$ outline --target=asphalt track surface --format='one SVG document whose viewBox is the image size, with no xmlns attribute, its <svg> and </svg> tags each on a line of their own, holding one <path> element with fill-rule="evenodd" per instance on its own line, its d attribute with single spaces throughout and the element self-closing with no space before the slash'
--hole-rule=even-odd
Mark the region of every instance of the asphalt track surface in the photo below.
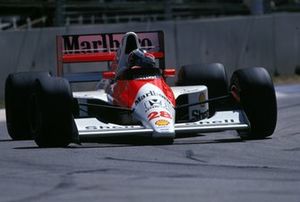
<svg viewBox="0 0 300 202">
<path fill-rule="evenodd" d="M 233 131 L 205 134 L 185 139 L 176 139 L 173 145 L 135 145 L 126 142 L 86 143 L 82 145 L 71 145 L 67 148 L 39 149 L 33 141 L 11 141 L 7 134 L 3 117 L 0 123 L 0 202 L 67 201 L 128 201 L 132 202 L 149 201 L 209 201 L 223 202 L 268 201 L 274 202 L 279 201 L 300 202 L 300 85 L 293 86 L 277 86 L 278 107 L 279 111 L 277 128 L 273 136 L 266 140 L 241 141 Z M 3 109 L 0 114 L 4 114 Z"/>
</svg>

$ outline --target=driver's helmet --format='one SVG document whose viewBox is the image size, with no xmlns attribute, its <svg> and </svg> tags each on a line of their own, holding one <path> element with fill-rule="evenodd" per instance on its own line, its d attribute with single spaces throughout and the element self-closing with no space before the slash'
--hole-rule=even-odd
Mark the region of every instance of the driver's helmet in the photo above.
<svg viewBox="0 0 300 202">
<path fill-rule="evenodd" d="M 138 67 L 147 68 L 151 68 L 155 67 L 155 58 L 152 54 L 148 53 L 144 50 L 140 49 L 135 49 L 129 54 L 128 59 L 128 66 L 129 68 L 137 66 Z"/>
</svg>

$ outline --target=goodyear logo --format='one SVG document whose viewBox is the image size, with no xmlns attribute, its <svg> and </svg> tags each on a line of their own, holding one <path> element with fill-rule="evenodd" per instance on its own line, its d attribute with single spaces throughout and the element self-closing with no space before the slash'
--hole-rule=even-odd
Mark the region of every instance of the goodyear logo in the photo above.
<svg viewBox="0 0 300 202">
<path fill-rule="evenodd" d="M 170 122 L 166 120 L 159 120 L 155 122 L 155 125 L 160 126 L 166 126 L 170 124 Z"/>
</svg>

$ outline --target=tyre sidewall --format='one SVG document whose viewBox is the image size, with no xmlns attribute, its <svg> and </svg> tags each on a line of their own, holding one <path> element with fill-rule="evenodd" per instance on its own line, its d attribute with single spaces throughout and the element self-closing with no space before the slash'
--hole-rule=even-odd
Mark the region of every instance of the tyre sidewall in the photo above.
<svg viewBox="0 0 300 202">
<path fill-rule="evenodd" d="M 272 80 L 268 72 L 264 68 L 258 67 L 253 68 L 241 69 L 234 72 L 231 81 L 231 88 L 237 88 L 240 98 L 240 104 L 247 116 L 250 122 L 251 126 L 251 131 L 247 132 L 240 133 L 241 136 L 246 139 L 259 139 L 267 137 L 273 134 L 276 126 L 277 118 L 277 104 L 275 92 Z"/>
<path fill-rule="evenodd" d="M 34 139 L 37 144 L 41 147 L 64 147 L 68 145 L 72 140 L 73 128 L 73 121 L 74 121 L 72 113 L 72 95 L 71 90 L 69 84 L 65 79 L 59 78 L 50 78 L 52 79 L 41 80 L 37 80 L 35 86 L 36 112 L 37 113 L 34 117 L 39 120 L 35 121 L 36 124 L 34 132 Z"/>
<path fill-rule="evenodd" d="M 34 81 L 38 78 L 43 78 L 50 77 L 49 72 L 22 72 L 18 73 L 10 74 L 7 78 L 5 84 L 5 100 L 6 118 L 7 128 L 9 134 L 13 140 L 25 140 L 32 139 L 32 136 L 29 123 L 28 112 L 28 106 L 30 97 L 32 93 Z"/>
</svg>

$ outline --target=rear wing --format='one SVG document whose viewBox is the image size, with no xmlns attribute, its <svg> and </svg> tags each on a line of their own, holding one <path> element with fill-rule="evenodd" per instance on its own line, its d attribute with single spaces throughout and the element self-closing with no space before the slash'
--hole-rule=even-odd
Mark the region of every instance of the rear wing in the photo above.
<svg viewBox="0 0 300 202">
<path fill-rule="evenodd" d="M 64 64 L 76 63 L 99 62 L 108 62 L 108 66 L 110 67 L 112 61 L 114 61 L 116 57 L 116 53 L 122 44 L 122 39 L 125 33 L 101 33 L 99 34 L 73 35 L 62 35 L 56 37 L 57 49 L 57 76 L 63 77 L 67 78 L 70 82 L 82 82 L 97 81 L 101 80 L 101 71 L 93 72 L 88 72 L 84 71 L 84 67 L 82 67 L 83 71 L 78 73 L 66 73 L 64 70 Z M 162 31 L 151 31 L 147 32 L 136 32 L 139 39 L 140 46 L 147 51 L 152 54 L 158 61 L 159 68 L 165 69 L 164 48 L 164 35 Z"/>
</svg>

